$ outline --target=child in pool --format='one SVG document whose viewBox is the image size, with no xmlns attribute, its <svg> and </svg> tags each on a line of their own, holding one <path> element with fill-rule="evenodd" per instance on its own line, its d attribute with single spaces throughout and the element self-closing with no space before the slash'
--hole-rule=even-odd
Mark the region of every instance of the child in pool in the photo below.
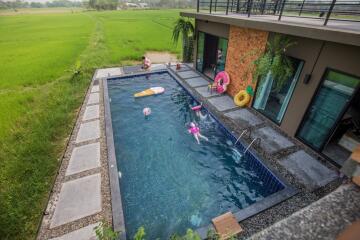
<svg viewBox="0 0 360 240">
<path fill-rule="evenodd" d="M 206 140 L 207 142 L 208 140 L 208 138 L 200 134 L 200 130 L 199 127 L 197 127 L 195 123 L 191 122 L 190 124 L 190 128 L 188 130 L 189 133 L 193 134 L 193 135 L 199 145 L 200 143 L 199 137 L 200 138 L 202 138 Z"/>
<path fill-rule="evenodd" d="M 151 63 L 150 59 L 145 56 L 142 57 L 143 64 L 142 68 L 146 70 L 150 69 L 151 65 Z"/>
</svg>

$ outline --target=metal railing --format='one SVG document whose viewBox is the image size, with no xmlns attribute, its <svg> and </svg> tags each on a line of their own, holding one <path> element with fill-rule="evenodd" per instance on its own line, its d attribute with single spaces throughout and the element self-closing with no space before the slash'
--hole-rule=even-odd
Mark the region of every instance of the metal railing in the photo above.
<svg viewBox="0 0 360 240">
<path fill-rule="evenodd" d="M 210 13 L 223 13 L 228 14 L 230 13 L 245 14 L 249 17 L 252 15 L 273 15 L 278 16 L 278 20 L 281 20 L 282 16 L 295 17 L 302 17 L 318 19 L 324 19 L 324 25 L 327 25 L 329 20 L 360 21 L 360 0 L 356 1 L 350 0 L 349 1 L 345 0 L 197 0 L 197 12 L 203 11 L 207 11 Z"/>
</svg>

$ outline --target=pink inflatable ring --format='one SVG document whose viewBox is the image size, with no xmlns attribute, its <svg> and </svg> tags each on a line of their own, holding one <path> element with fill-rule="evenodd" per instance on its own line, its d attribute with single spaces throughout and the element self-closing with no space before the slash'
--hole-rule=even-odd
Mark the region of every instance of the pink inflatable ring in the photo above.
<svg viewBox="0 0 360 240">
<path fill-rule="evenodd" d="M 227 72 L 223 71 L 221 72 L 220 72 L 216 75 L 213 86 L 216 87 L 217 92 L 220 93 L 224 93 L 227 89 L 227 87 L 230 83 L 230 78 Z"/>
</svg>

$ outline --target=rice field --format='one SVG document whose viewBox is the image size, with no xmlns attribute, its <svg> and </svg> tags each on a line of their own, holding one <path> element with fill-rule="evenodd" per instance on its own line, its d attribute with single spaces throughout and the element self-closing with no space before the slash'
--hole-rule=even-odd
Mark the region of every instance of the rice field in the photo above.
<svg viewBox="0 0 360 240">
<path fill-rule="evenodd" d="M 104 12 L 83 11 L 77 10 L 50 11 L 42 10 L 34 13 L 28 10 L 12 14 L 8 12 L 0 12 L 0 157 L 0 239 L 34 239 L 59 164 L 60 159 L 75 120 L 76 114 L 80 106 L 94 71 L 97 67 L 115 66 L 137 62 L 146 51 L 168 51 L 176 54 L 180 54 L 180 46 L 175 47 L 171 41 L 171 31 L 173 23 L 179 15 L 177 10 L 108 11 Z M 76 76 L 71 75 L 77 61 L 81 63 L 81 74 Z"/>
</svg>

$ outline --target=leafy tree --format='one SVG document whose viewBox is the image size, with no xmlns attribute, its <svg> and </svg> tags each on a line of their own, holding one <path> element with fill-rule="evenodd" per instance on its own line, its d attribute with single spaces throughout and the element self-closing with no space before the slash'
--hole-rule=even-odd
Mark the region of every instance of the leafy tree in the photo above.
<svg viewBox="0 0 360 240">
<path fill-rule="evenodd" d="M 143 240 L 145 239 L 145 235 L 146 235 L 144 227 L 140 227 L 137 231 L 135 235 L 134 236 L 134 240 Z"/>
<path fill-rule="evenodd" d="M 191 62 L 193 58 L 194 42 L 194 33 L 195 29 L 192 21 L 191 20 L 181 17 L 180 16 L 175 23 L 173 30 L 172 38 L 175 45 L 176 46 L 181 35 L 182 39 L 182 52 L 183 62 Z"/>
<path fill-rule="evenodd" d="M 113 230 L 111 226 L 110 226 L 103 220 L 98 226 L 94 228 L 97 239 L 98 240 L 117 240 L 119 235 L 119 233 L 114 231 Z"/>
</svg>

